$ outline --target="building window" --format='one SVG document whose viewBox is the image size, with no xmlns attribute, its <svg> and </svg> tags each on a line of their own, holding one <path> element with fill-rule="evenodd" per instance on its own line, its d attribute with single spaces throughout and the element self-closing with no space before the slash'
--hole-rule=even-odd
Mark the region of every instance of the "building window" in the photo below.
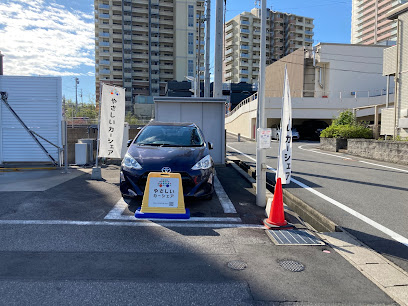
<svg viewBox="0 0 408 306">
<path fill-rule="evenodd" d="M 188 5 L 188 25 L 189 27 L 193 27 L 194 25 L 194 6 L 192 5 Z"/>
<path fill-rule="evenodd" d="M 188 54 L 194 54 L 194 33 L 188 33 Z"/>
<path fill-rule="evenodd" d="M 193 76 L 194 74 L 194 61 L 192 60 L 188 60 L 188 76 Z"/>
</svg>

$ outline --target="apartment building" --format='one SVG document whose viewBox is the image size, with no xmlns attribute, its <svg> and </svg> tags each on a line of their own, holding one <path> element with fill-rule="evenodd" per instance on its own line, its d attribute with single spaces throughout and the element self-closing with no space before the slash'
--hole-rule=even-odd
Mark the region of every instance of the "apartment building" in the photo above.
<svg viewBox="0 0 408 306">
<path fill-rule="evenodd" d="M 225 23 L 224 68 L 223 81 L 234 83 L 241 82 L 258 83 L 260 51 L 260 37 L 261 25 L 260 14 L 261 10 L 257 7 L 248 12 L 244 12 Z M 313 41 L 313 18 L 304 17 L 291 14 L 273 11 L 268 8 L 267 13 L 266 61 L 267 65 L 272 63 L 289 54 L 299 48 L 308 47 L 312 47 Z"/>
<path fill-rule="evenodd" d="M 388 12 L 400 4 L 406 2 L 406 0 L 352 0 L 352 13 L 351 36 L 351 44 L 376 44 L 380 43 L 385 44 L 390 41 L 395 41 L 397 34 L 397 25 L 394 20 L 390 20 L 386 17 Z"/>
<path fill-rule="evenodd" d="M 166 83 L 171 80 L 184 81 L 186 76 L 195 76 L 197 71 L 198 55 L 200 53 L 200 67 L 204 67 L 204 22 L 200 27 L 198 23 L 199 17 L 204 17 L 204 0 L 94 0 L 95 12 L 95 45 L 96 91 L 97 101 L 99 101 L 100 82 L 116 85 L 126 88 L 126 104 L 128 111 L 140 96 L 146 101 L 152 101 L 152 96 L 164 95 Z"/>
</svg>

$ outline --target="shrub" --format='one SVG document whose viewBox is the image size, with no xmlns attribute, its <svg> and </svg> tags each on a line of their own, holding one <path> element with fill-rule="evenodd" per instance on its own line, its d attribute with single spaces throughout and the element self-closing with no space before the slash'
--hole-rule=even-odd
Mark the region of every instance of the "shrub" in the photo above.
<svg viewBox="0 0 408 306">
<path fill-rule="evenodd" d="M 351 110 L 345 110 L 340 113 L 338 117 L 334 119 L 332 124 L 335 125 L 353 125 L 357 124 L 357 121 L 355 116 Z"/>
<path fill-rule="evenodd" d="M 366 127 L 362 125 L 354 124 L 356 125 L 333 125 L 333 124 L 321 132 L 320 137 L 327 138 L 341 138 L 345 139 L 354 138 L 362 138 L 369 139 L 373 137 L 371 129 Z"/>
</svg>

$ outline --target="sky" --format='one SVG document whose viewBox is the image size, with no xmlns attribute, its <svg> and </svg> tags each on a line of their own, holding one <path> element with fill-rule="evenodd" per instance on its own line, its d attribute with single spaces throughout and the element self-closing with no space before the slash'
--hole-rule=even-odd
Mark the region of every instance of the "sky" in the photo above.
<svg viewBox="0 0 408 306">
<path fill-rule="evenodd" d="M 4 75 L 27 75 L 58 76 L 62 77 L 62 93 L 68 99 L 75 100 L 75 77 L 79 78 L 78 91 L 78 101 L 87 103 L 95 100 L 94 33 L 94 11 L 93 0 L 0 0 L 0 50 L 3 56 Z M 351 0 L 346 1 L 324 0 L 282 0 L 280 1 L 267 1 L 267 7 L 274 10 L 314 18 L 314 45 L 320 42 L 343 43 L 350 43 L 351 21 Z M 245 11 L 249 11 L 255 7 L 255 1 L 241 0 L 227 0 L 225 16 L 226 21 Z M 212 24 L 211 29 L 214 33 L 215 7 L 215 0 L 212 0 Z M 214 40 L 211 40 L 211 62 L 213 63 Z"/>
</svg>

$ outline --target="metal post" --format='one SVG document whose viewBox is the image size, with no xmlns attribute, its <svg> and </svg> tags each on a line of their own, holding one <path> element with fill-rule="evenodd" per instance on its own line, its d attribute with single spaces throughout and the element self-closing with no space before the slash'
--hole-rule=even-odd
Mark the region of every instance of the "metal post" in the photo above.
<svg viewBox="0 0 408 306">
<path fill-rule="evenodd" d="M 100 86 L 99 105 L 98 124 L 98 130 L 97 143 L 96 158 L 95 167 L 92 168 L 91 180 L 92 179 L 98 180 L 102 179 L 101 173 L 101 169 L 98 166 L 99 145 L 100 139 L 100 120 L 101 114 L 102 92 L 102 88 L 103 84 L 104 83 L 100 82 Z"/>
<path fill-rule="evenodd" d="M 222 77 L 223 55 L 222 57 L 223 51 L 223 0 L 216 0 L 215 29 L 215 41 L 214 64 L 214 77 L 213 96 L 218 98 L 222 97 Z"/>
<path fill-rule="evenodd" d="M 201 93 L 200 78 L 200 66 L 201 48 L 201 30 L 202 18 L 201 13 L 198 20 L 198 43 L 197 62 L 197 67 L 196 72 L 197 70 L 196 77 L 196 94 L 195 92 L 196 97 L 200 97 L 201 96 L 200 91 Z"/>
<path fill-rule="evenodd" d="M 394 81 L 395 81 L 394 98 L 394 125 L 393 140 L 395 140 L 398 133 L 397 130 L 398 123 L 397 122 L 398 117 L 397 112 L 399 102 L 398 99 L 398 92 L 399 72 L 399 58 L 400 38 L 400 21 L 398 18 L 397 23 L 397 34 L 396 49 L 397 47 L 396 54 L 396 69 Z"/>
<path fill-rule="evenodd" d="M 387 75 L 387 80 L 386 95 L 386 108 L 390 107 L 389 106 L 389 93 L 390 79 L 390 75 Z"/>
<path fill-rule="evenodd" d="M 79 83 L 79 81 L 77 77 L 75 77 L 75 89 L 76 93 L 75 98 L 75 113 L 76 117 L 78 113 L 78 106 L 77 91 L 77 86 Z"/>
<path fill-rule="evenodd" d="M 206 17 L 206 31 L 205 52 L 205 68 L 204 87 L 204 97 L 210 97 L 210 26 L 211 4 L 211 0 L 207 0 Z"/>
<path fill-rule="evenodd" d="M 266 16 L 267 12 L 266 7 L 266 0 L 261 0 L 261 36 L 260 63 L 259 84 L 258 93 L 258 128 L 266 128 L 265 111 L 265 103 L 264 99 L 265 95 L 265 79 L 266 57 Z M 260 142 L 259 144 L 258 134 L 257 137 L 256 164 L 256 204 L 261 207 L 266 207 L 266 164 L 265 166 L 266 153 L 264 149 L 259 148 Z"/>
</svg>

